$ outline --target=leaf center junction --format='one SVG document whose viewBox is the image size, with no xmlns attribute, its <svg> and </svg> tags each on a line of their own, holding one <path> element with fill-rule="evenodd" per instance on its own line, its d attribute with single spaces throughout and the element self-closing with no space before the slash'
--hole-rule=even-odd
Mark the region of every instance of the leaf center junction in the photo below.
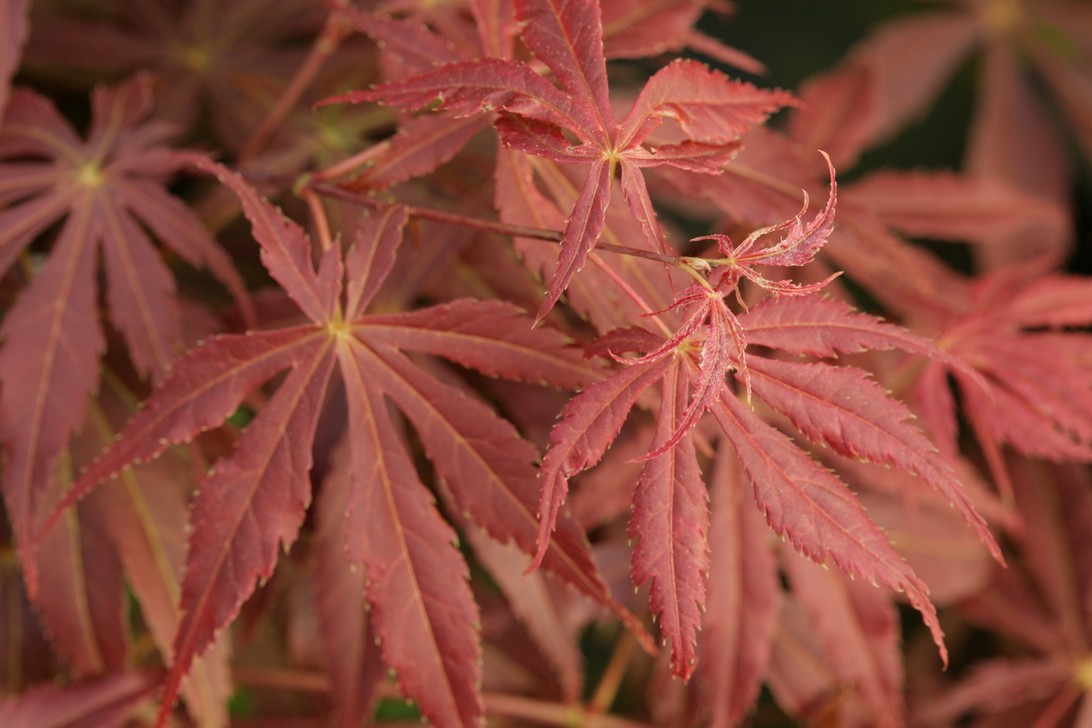
<svg viewBox="0 0 1092 728">
<path fill-rule="evenodd" d="M 80 167 L 77 177 L 79 184 L 89 189 L 98 189 L 102 187 L 104 183 L 104 175 L 102 169 L 97 162 L 89 162 Z"/>
<path fill-rule="evenodd" d="M 1077 662 L 1074 669 L 1074 680 L 1084 693 L 1092 692 L 1092 655 L 1085 657 Z"/>
</svg>

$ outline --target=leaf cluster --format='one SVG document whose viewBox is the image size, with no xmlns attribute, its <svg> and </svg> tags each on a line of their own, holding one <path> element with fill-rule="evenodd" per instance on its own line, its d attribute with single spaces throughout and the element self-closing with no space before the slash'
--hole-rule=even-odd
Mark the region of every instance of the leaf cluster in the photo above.
<svg viewBox="0 0 1092 728">
<path fill-rule="evenodd" d="M 1068 725 L 1092 723 L 1088 519 L 1092 519 L 1092 283 L 1063 269 L 1076 243 L 1069 177 L 1092 150 L 1092 14 L 1079 2 L 961 1 L 893 18 L 794 91 L 765 87 L 761 62 L 697 28 L 730 21 L 727 4 L 688 0 L 550 0 L 183 2 L 61 4 L 6 0 L 0 6 L 0 461 L 5 551 L 0 716 L 2 726 L 339 725 L 386 723 L 402 700 L 432 725 L 776 725 L 780 714 L 810 726 Z M 982 53 L 966 161 L 955 171 L 853 168 L 928 111 L 959 63 Z"/>
</svg>

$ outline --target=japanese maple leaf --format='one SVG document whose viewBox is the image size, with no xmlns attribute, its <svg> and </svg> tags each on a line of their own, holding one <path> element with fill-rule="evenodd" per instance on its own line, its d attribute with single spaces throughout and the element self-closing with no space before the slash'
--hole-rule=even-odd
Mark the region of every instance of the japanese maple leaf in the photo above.
<svg viewBox="0 0 1092 728">
<path fill-rule="evenodd" d="M 514 55 L 514 38 L 521 34 L 512 3 L 477 0 L 464 4 L 443 4 L 400 1 L 381 3 L 370 12 L 352 8 L 339 10 L 339 14 L 377 43 L 386 81 L 399 81 L 432 71 L 441 65 L 484 58 L 511 59 Z M 606 58 L 631 58 L 657 56 L 671 49 L 680 49 L 689 43 L 707 55 L 751 72 L 760 72 L 762 67 L 756 61 L 697 32 L 693 27 L 707 3 L 688 0 L 659 0 L 635 4 L 624 1 L 601 3 L 603 52 Z M 396 134 L 354 157 L 353 178 L 345 184 L 356 189 L 385 187 L 434 170 L 440 164 L 449 160 L 478 132 L 492 122 L 488 116 L 457 117 L 440 112 L 402 120 Z M 318 174 L 325 176 L 346 171 L 346 165 L 337 165 Z"/>
<path fill-rule="evenodd" d="M 1081 330 L 1092 322 L 1092 281 L 1058 274 L 1029 279 L 1018 271 L 998 271 L 973 282 L 965 282 L 949 300 L 946 313 L 930 323 L 937 327 L 939 343 L 978 373 L 990 386 L 985 390 L 966 372 L 951 371 L 962 396 L 960 412 L 969 421 L 985 453 L 998 486 L 1006 493 L 1010 488 L 1001 450 L 1006 445 L 1024 454 L 1059 462 L 1092 462 L 1092 377 L 1088 363 L 1092 360 L 1092 336 Z M 956 404 L 946 381 L 949 370 L 942 362 L 930 362 L 916 386 L 922 414 L 948 453 L 956 451 L 957 425 Z"/>
<path fill-rule="evenodd" d="M 1092 563 L 1087 524 L 1092 516 L 1092 486 L 1087 468 L 1073 465 L 1061 466 L 1014 457 L 1011 462 L 1016 505 L 1026 524 L 1026 535 L 1019 544 L 1021 557 L 1013 569 L 995 571 L 991 585 L 959 606 L 973 624 L 1004 637 L 1005 652 L 979 661 L 960 682 L 939 694 L 934 688 L 912 708 L 918 725 L 949 724 L 961 715 L 990 716 L 989 724 L 1003 727 L 1085 725 L 1092 719 L 1092 699 L 1090 695 L 1090 666 L 1092 662 L 1092 629 L 1086 600 L 1092 580 Z"/>
<path fill-rule="evenodd" d="M 88 397 L 98 387 L 98 358 L 104 347 L 97 306 L 96 259 L 102 255 L 106 283 L 105 304 L 111 323 L 119 331 L 139 372 L 161 382 L 182 345 L 181 317 L 170 272 L 153 243 L 152 235 L 189 264 L 208 267 L 246 307 L 248 301 L 241 279 L 195 215 L 164 188 L 164 179 L 179 167 L 163 147 L 171 132 L 164 124 L 146 121 L 152 104 L 147 79 L 142 77 L 116 88 L 97 90 L 92 97 L 92 122 L 85 142 L 47 99 L 25 90 L 14 91 L 0 129 L 0 271 L 5 273 L 17 257 L 49 227 L 60 223 L 51 250 L 8 312 L 0 329 L 0 382 L 3 400 L 0 409 L 0 438 L 9 454 L 3 478 L 4 496 L 19 540 L 28 538 L 33 530 L 39 495 L 49 487 L 53 467 L 73 431 L 83 421 Z"/>
<path fill-rule="evenodd" d="M 819 564 L 831 560 L 842 569 L 907 593 L 910 602 L 922 613 L 942 654 L 946 655 L 936 615 L 924 585 L 890 545 L 882 531 L 867 519 L 855 497 L 834 474 L 739 402 L 726 379 L 728 372 L 814 442 L 822 443 L 847 456 L 892 465 L 915 474 L 951 502 L 998 559 L 999 550 L 951 468 L 922 433 L 908 422 L 912 413 L 857 368 L 818 362 L 796 362 L 745 351 L 748 343 L 799 355 L 832 357 L 841 352 L 897 347 L 944 358 L 943 352 L 912 334 L 829 301 L 797 299 L 812 288 L 768 281 L 750 267 L 759 263 L 802 265 L 813 257 L 831 232 L 836 194 L 833 185 L 826 207 L 805 225 L 799 216 L 771 229 L 790 231 L 782 240 L 764 249 L 756 244 L 764 229 L 735 248 L 722 239 L 728 271 L 717 285 L 706 283 L 681 293 L 678 304 L 693 307 L 693 315 L 672 335 L 663 339 L 640 328 L 606 336 L 597 349 L 615 355 L 645 351 L 608 379 L 590 385 L 566 405 L 543 461 L 539 540 L 540 555 L 567 492 L 567 478 L 597 463 L 612 443 L 640 394 L 659 383 L 662 391 L 657 427 L 634 498 L 630 535 L 639 539 L 632 555 L 635 582 L 651 581 L 650 604 L 672 649 L 672 669 L 685 679 L 693 671 L 695 638 L 705 597 L 707 515 L 705 493 L 690 433 L 704 412 L 711 410 L 753 484 L 756 500 L 771 527 Z M 781 295 L 737 318 L 724 301 L 742 276 L 762 282 Z"/>
<path fill-rule="evenodd" d="M 195 481 L 195 469 L 181 451 L 171 451 L 157 461 L 132 468 L 121 478 L 108 482 L 77 504 L 37 547 L 38 587 L 34 602 L 35 613 L 49 632 L 52 646 L 79 680 L 116 672 L 125 667 L 133 649 L 127 603 L 134 596 L 139 603 L 141 619 L 162 654 L 169 656 L 180 616 L 176 607 L 185 560 L 185 530 L 189 513 L 188 501 Z M 49 496 L 59 497 L 74 482 L 77 472 L 116 439 L 117 429 L 136 412 L 137 398 L 121 384 L 117 375 L 108 371 L 98 397 L 90 403 L 87 420 L 76 434 L 56 469 L 57 477 Z M 203 725 L 220 726 L 227 724 L 226 702 L 231 688 L 225 645 L 221 644 L 195 663 L 181 693 L 192 716 Z"/>
<path fill-rule="evenodd" d="M 625 0 L 601 0 L 604 47 L 606 58 L 630 58 L 653 57 L 666 52 L 679 52 L 687 47 L 725 64 L 755 74 L 765 72 L 764 66 L 758 61 L 737 49 L 725 45 L 718 40 L 704 34 L 695 27 L 703 12 L 708 8 L 720 13 L 732 12 L 734 7 L 726 3 L 714 3 L 707 0 L 652 0 L 636 3 Z"/>
<path fill-rule="evenodd" d="M 834 269 L 842 271 L 894 314 L 910 320 L 946 307 L 946 301 L 960 289 L 959 276 L 937 256 L 906 239 L 911 236 L 946 241 L 970 241 L 984 255 L 1000 241 L 1017 236 L 1029 250 L 1063 235 L 1068 225 L 1064 209 L 1051 202 L 1038 199 L 1005 182 L 951 173 L 883 170 L 842 187 L 839 212 L 840 224 L 821 254 Z M 764 226 L 781 219 L 800 205 L 797 187 L 811 188 L 820 170 L 812 155 L 801 151 L 816 148 L 828 149 L 836 165 L 845 170 L 863 149 L 863 133 L 857 124 L 874 100 L 868 74 L 850 68 L 817 78 L 801 92 L 808 107 L 791 112 L 787 137 L 762 127 L 751 130 L 738 156 L 725 166 L 724 173 L 699 183 L 672 170 L 660 174 L 686 195 L 700 195 L 737 222 Z"/>
<path fill-rule="evenodd" d="M 184 356 L 113 445 L 74 485 L 62 507 L 131 463 L 158 457 L 170 444 L 187 441 L 202 429 L 222 423 L 251 391 L 284 371 L 286 377 L 241 436 L 234 454 L 218 461 L 201 486 L 193 508 L 189 554 L 180 605 L 183 611 L 159 722 L 162 726 L 192 660 L 235 615 L 258 581 L 272 574 L 280 546 L 294 542 L 309 503 L 312 442 L 331 378 L 339 371 L 348 406 L 350 442 L 346 525 L 348 560 L 363 563 L 372 624 L 387 666 L 397 671 L 402 689 L 436 726 L 474 724 L 482 718 L 478 613 L 467 583 L 467 568 L 454 544 L 457 536 L 434 507 L 430 493 L 420 480 L 388 404 L 393 402 L 417 432 L 444 488 L 458 508 L 496 539 L 535 550 L 536 450 L 488 407 L 414 365 L 407 352 L 441 356 L 489 375 L 575 387 L 591 376 L 556 332 L 535 332 L 512 305 L 466 299 L 406 313 L 364 313 L 393 265 L 406 217 L 403 208 L 389 207 L 364 222 L 344 256 L 336 245 L 324 251 L 316 272 L 310 261 L 310 245 L 301 228 L 265 201 L 238 175 L 200 157 L 183 157 L 216 176 L 239 196 L 259 243 L 265 267 L 310 321 L 299 326 L 217 337 Z M 592 562 L 585 536 L 574 521 L 564 520 L 546 550 L 546 567 L 638 627 L 635 618 L 614 601 Z"/>
<path fill-rule="evenodd" d="M 1092 54 L 1092 14 L 1087 3 L 1076 0 L 1049 2 L 1021 2 L 1014 0 L 949 0 L 940 7 L 898 17 L 878 27 L 870 36 L 851 50 L 844 68 L 802 95 L 830 100 L 832 92 L 841 94 L 835 76 L 862 76 L 868 89 L 864 95 L 855 92 L 858 102 L 853 116 L 840 116 L 855 135 L 857 150 L 886 140 L 928 109 L 959 68 L 973 55 L 979 55 L 977 93 L 967 148 L 967 168 L 972 175 L 1004 182 L 1037 197 L 1066 208 L 1071 202 L 1068 168 L 1072 162 L 1056 120 L 1065 119 L 1087 155 L 1092 154 Z M 1033 245 L 1023 235 L 998 238 L 992 246 L 976 251 L 980 261 L 989 267 L 1030 260 L 1042 254 L 1058 264 L 1073 243 L 1072 229 L 1039 231 Z M 839 117 L 812 103 L 814 113 L 800 128 L 815 127 L 814 120 L 825 118 L 824 127 Z"/>
<path fill-rule="evenodd" d="M 57 726 L 88 725 L 123 725 L 142 701 L 153 694 L 159 676 L 151 671 L 135 672 L 121 672 L 96 680 L 77 683 L 65 686 L 47 684 L 36 687 L 17 697 L 8 697 L 0 701 L 0 719 L 8 728 L 37 728 Z"/>
<path fill-rule="evenodd" d="M 156 83 L 156 116 L 189 128 L 206 112 L 219 139 L 233 148 L 242 146 L 280 94 L 300 57 L 288 42 L 305 36 L 322 23 L 321 9 L 306 0 L 286 0 L 271 4 L 262 0 L 244 0 L 226 3 L 215 0 L 201 0 L 180 4 L 153 0 L 136 4 L 111 0 L 92 18 L 80 17 L 82 8 L 62 3 L 37 21 L 27 56 L 51 68 L 88 70 L 113 77 L 137 71 L 149 72 Z"/>
<path fill-rule="evenodd" d="M 697 693 L 697 703 L 714 728 L 725 728 L 738 725 L 756 700 L 769 663 L 783 597 L 776 561 L 769 543 L 769 529 L 760 512 L 751 505 L 753 498 L 738 458 L 726 442 L 718 448 L 709 477 L 710 509 L 709 549 L 711 555 L 706 609 L 702 622 L 703 635 L 700 645 L 700 662 L 696 679 L 690 683 L 690 690 Z"/>
<path fill-rule="evenodd" d="M 11 80 L 20 63 L 22 51 L 29 29 L 28 15 L 29 7 L 29 0 L 14 0 L 5 3 L 0 19 L 2 19 L 4 31 L 0 43 L 0 114 L 2 114 L 7 104 Z"/>
<path fill-rule="evenodd" d="M 556 161 L 588 165 L 584 185 L 564 225 L 559 264 L 538 314 L 540 319 L 554 306 L 602 233 L 612 180 L 619 174 L 625 198 L 647 241 L 659 250 L 665 245 L 640 169 L 664 165 L 715 175 L 738 148 L 738 136 L 792 100 L 786 92 L 761 90 L 745 83 L 733 81 L 695 61 L 676 61 L 651 76 L 625 117 L 619 121 L 610 106 L 599 5 L 595 0 L 515 0 L 517 18 L 525 24 L 521 38 L 534 55 L 552 71 L 561 89 L 525 63 L 493 58 L 449 63 L 429 72 L 341 97 L 352 102 L 377 101 L 412 111 L 439 100 L 441 107 L 463 117 L 496 110 L 495 126 L 503 144 L 511 149 Z M 682 141 L 657 147 L 646 144 L 648 137 L 666 119 L 673 119 L 682 131 Z"/>
</svg>

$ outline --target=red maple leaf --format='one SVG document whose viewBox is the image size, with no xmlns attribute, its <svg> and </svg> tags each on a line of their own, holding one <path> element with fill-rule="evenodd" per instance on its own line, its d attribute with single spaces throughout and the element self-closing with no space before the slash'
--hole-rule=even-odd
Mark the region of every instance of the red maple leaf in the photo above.
<svg viewBox="0 0 1092 728">
<path fill-rule="evenodd" d="M 9 2 L 5 4 L 2 19 L 4 28 L 0 43 L 0 114 L 2 114 L 7 104 L 11 80 L 19 64 L 22 51 L 29 29 L 28 14 L 30 5 L 29 0 L 19 0 L 15 2 Z"/>
<path fill-rule="evenodd" d="M 923 415 L 946 452 L 957 451 L 957 410 L 946 380 L 950 371 L 963 398 L 960 412 L 969 422 L 982 447 L 995 480 L 1006 495 L 1011 495 L 1011 485 L 1001 449 L 1006 445 L 1026 455 L 1061 462 L 1092 462 L 1092 382 L 1088 370 L 1092 338 L 1084 329 L 1092 322 L 1092 285 L 1085 279 L 1053 273 L 1029 280 L 1020 271 L 1004 269 L 954 288 L 945 311 L 924 325 L 936 326 L 938 343 L 966 363 L 973 371 L 952 371 L 941 362 L 930 363 L 915 386 Z"/>
<path fill-rule="evenodd" d="M 344 256 L 336 245 L 323 253 L 317 272 L 309 261 L 310 245 L 301 228 L 265 201 L 236 174 L 199 157 L 184 158 L 215 174 L 240 197 L 269 272 L 311 322 L 303 325 L 213 338 L 181 359 L 111 449 L 89 467 L 65 497 L 61 509 L 125 466 L 160 456 L 166 448 L 226 419 L 249 392 L 284 371 L 288 374 L 240 438 L 235 453 L 218 461 L 200 488 L 191 519 L 190 552 L 180 600 L 183 616 L 174 645 L 174 662 L 166 683 L 161 725 L 193 660 L 236 615 L 257 582 L 273 573 L 279 546 L 294 542 L 310 500 L 311 445 L 329 383 L 338 369 L 348 405 L 351 452 L 347 462 L 346 524 L 348 559 L 364 564 L 373 627 L 387 665 L 397 671 L 402 689 L 436 725 L 460 725 L 480 719 L 478 618 L 454 532 L 437 511 L 412 462 L 387 403 L 392 401 L 416 430 L 451 501 L 493 537 L 535 551 L 536 450 L 485 405 L 422 371 L 405 352 L 437 355 L 490 375 L 574 387 L 592 376 L 554 331 L 532 332 L 529 322 L 507 303 L 461 300 L 403 314 L 364 314 L 392 266 L 406 219 L 404 209 L 392 206 L 367 219 Z M 572 520 L 564 519 L 544 554 L 547 569 L 621 615 L 633 629 L 641 629 L 635 618 L 614 601 L 592 562 L 584 534 Z"/>
<path fill-rule="evenodd" d="M 149 233 L 191 265 L 206 266 L 248 307 L 244 286 L 226 254 L 215 243 L 196 215 L 164 188 L 164 180 L 180 166 L 164 146 L 172 133 L 167 125 L 147 121 L 152 101 L 146 77 L 139 78 L 116 88 L 99 88 L 92 97 L 92 121 L 87 140 L 82 140 L 48 100 L 24 89 L 14 91 L 0 127 L 0 198 L 6 205 L 0 213 L 0 273 L 6 272 L 18 256 L 54 223 L 61 223 L 50 252 L 5 317 L 0 332 L 0 383 L 4 395 L 0 414 L 0 438 L 9 452 L 2 488 L 19 539 L 28 538 L 34 528 L 39 495 L 49 489 L 52 469 L 75 428 L 83 422 L 88 398 L 98 386 L 98 358 L 105 346 L 97 306 L 96 259 L 101 254 L 105 271 L 107 314 L 127 345 L 131 360 L 141 373 L 161 382 L 182 345 L 182 322 L 171 272 L 159 255 Z"/>
<path fill-rule="evenodd" d="M 109 676 L 64 687 L 46 684 L 30 690 L 18 697 L 10 697 L 0 700 L 0 719 L 7 728 L 38 728 L 42 726 L 75 725 L 117 725 L 123 723 L 136 705 L 147 698 L 154 692 L 158 677 L 154 672 L 119 672 Z"/>
<path fill-rule="evenodd" d="M 844 455 L 894 466 L 917 475 L 951 502 L 999 560 L 1000 551 L 951 468 L 919 430 L 908 422 L 913 414 L 856 367 L 786 360 L 745 351 L 747 342 L 790 354 L 832 357 L 839 352 L 899 348 L 945 358 L 941 350 L 903 330 L 830 301 L 796 299 L 796 294 L 812 293 L 811 287 L 769 282 L 750 267 L 756 264 L 799 265 L 807 263 L 825 242 L 833 226 L 835 188 L 833 183 L 826 208 L 805 225 L 800 216 L 752 235 L 737 248 L 720 239 L 725 258 L 726 272 L 714 283 L 705 282 L 681 293 L 677 305 L 694 307 L 693 315 L 673 334 L 663 338 L 639 328 L 605 337 L 598 348 L 616 357 L 632 352 L 644 352 L 607 380 L 590 385 L 566 405 L 543 461 L 539 558 L 566 494 L 568 478 L 597 463 L 617 436 L 632 407 L 645 390 L 661 383 L 661 403 L 656 429 L 634 498 L 630 535 L 639 539 L 632 556 L 635 582 L 651 581 L 651 606 L 672 649 L 673 672 L 689 678 L 695 661 L 694 643 L 705 598 L 707 517 L 705 490 L 690 433 L 704 412 L 711 411 L 750 479 L 757 502 L 771 527 L 819 564 L 829 560 L 846 571 L 905 593 L 927 622 L 943 657 L 947 655 L 927 588 L 900 557 L 840 479 L 740 402 L 725 376 L 731 370 L 750 396 L 750 389 L 811 441 L 825 444 Z M 780 295 L 738 318 L 724 301 L 744 276 Z M 789 230 L 784 239 L 766 248 L 757 247 L 762 235 L 773 230 Z"/>
<path fill-rule="evenodd" d="M 521 39 L 557 78 L 560 89 L 526 63 L 495 58 L 449 63 L 431 71 L 369 90 L 350 93 L 338 99 L 353 102 L 376 101 L 413 111 L 439 99 L 440 107 L 463 117 L 494 111 L 499 112 L 494 123 L 503 144 L 511 149 L 560 162 L 586 164 L 587 171 L 582 188 L 565 223 L 559 264 L 538 314 L 540 319 L 551 309 L 587 258 L 602 232 L 613 179 L 619 174 L 626 201 L 650 246 L 661 250 L 665 243 L 640 169 L 663 165 L 715 175 L 738 148 L 738 136 L 792 100 L 786 92 L 761 90 L 723 75 L 693 61 L 677 61 L 657 72 L 645 85 L 628 114 L 619 122 L 610 106 L 598 2 L 587 0 L 558 4 L 549 0 L 516 0 L 516 17 L 525 23 Z M 646 143 L 649 136 L 667 118 L 679 125 L 683 141 L 654 147 Z"/>
<path fill-rule="evenodd" d="M 263 0 L 224 3 L 208 0 L 179 4 L 156 1 L 136 5 L 110 0 L 89 14 L 87 8 L 65 4 L 53 7 L 37 19 L 27 56 L 50 68 L 73 75 L 92 71 L 111 79 L 137 72 L 148 73 L 156 89 L 156 116 L 189 130 L 207 113 L 218 138 L 232 148 L 240 148 L 285 87 L 287 76 L 298 61 L 299 51 L 291 45 L 321 25 L 322 9 L 304 0 L 286 0 L 271 5 Z"/>
<path fill-rule="evenodd" d="M 961 611 L 971 623 L 1004 637 L 1005 650 L 978 661 L 964 678 L 942 692 L 932 685 L 927 699 L 920 700 L 915 725 L 946 725 L 964 713 L 990 717 L 990 725 L 1016 728 L 1025 725 L 1083 725 L 1092 715 L 1092 701 L 1088 694 L 1089 668 L 1092 658 L 1092 628 L 1087 607 L 1087 595 L 1092 576 L 1087 524 L 1092 515 L 1092 485 L 1087 468 L 1071 465 L 1061 466 L 1015 457 L 1010 460 L 1017 508 L 1026 523 L 1026 534 L 1019 539 L 1023 557 L 1010 570 L 997 569 L 989 586 L 963 602 Z"/>
</svg>

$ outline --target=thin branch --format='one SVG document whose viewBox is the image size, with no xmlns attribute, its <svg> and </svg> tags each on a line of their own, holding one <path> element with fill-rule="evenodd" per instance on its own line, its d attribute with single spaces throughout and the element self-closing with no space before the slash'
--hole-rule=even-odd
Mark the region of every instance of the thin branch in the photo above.
<svg viewBox="0 0 1092 728">
<path fill-rule="evenodd" d="M 614 702 L 634 651 L 635 640 L 629 632 L 623 632 L 613 651 L 608 664 L 589 702 L 589 706 L 597 711 L 607 711 Z"/>
<path fill-rule="evenodd" d="M 560 244 L 563 234 L 555 230 L 527 227 L 486 220 L 428 208 L 407 205 L 403 205 L 409 217 L 429 220 L 514 237 L 522 237 Z M 352 191 L 339 186 L 323 182 L 316 182 L 312 180 L 307 184 L 308 188 L 320 194 L 371 208 L 379 208 L 389 203 L 385 201 Z M 608 252 L 651 260 L 676 267 L 690 267 L 686 259 L 636 248 L 608 243 L 599 243 L 593 248 L 597 251 Z"/>
<path fill-rule="evenodd" d="M 264 147 L 298 101 L 323 65 L 352 31 L 339 9 L 348 5 L 347 0 L 330 0 L 331 8 L 321 32 L 315 40 L 307 57 L 264 120 L 241 151 L 236 164 L 240 166 Z"/>
<path fill-rule="evenodd" d="M 584 726 L 588 728 L 648 728 L 647 724 L 632 721 L 622 718 L 588 711 L 577 705 L 567 706 L 552 702 L 547 702 L 511 695 L 491 693 L 485 692 L 483 697 L 488 713 L 506 716 L 561 726 Z"/>
</svg>

